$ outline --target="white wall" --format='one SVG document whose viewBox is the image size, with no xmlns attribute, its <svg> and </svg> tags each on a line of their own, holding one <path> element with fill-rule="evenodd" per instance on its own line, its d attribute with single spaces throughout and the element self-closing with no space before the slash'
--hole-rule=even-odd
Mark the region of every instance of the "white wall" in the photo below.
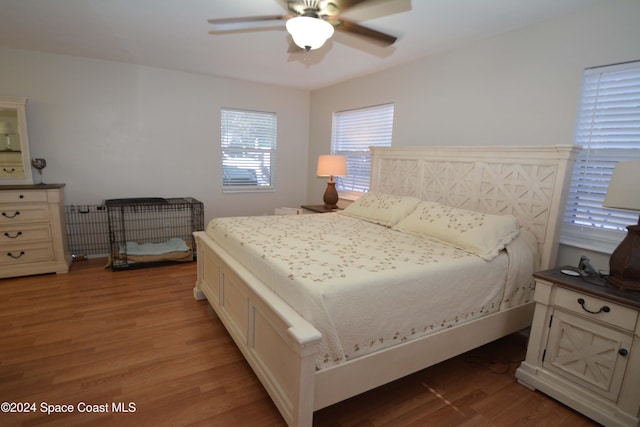
<svg viewBox="0 0 640 427">
<path fill-rule="evenodd" d="M 469 44 L 402 66 L 308 93 L 285 88 L 146 67 L 58 55 L 0 49 L 0 95 L 29 97 L 27 111 L 32 157 L 46 157 L 45 182 L 66 182 L 67 204 L 96 204 L 107 198 L 156 196 L 169 197 L 193 196 L 205 202 L 205 220 L 218 216 L 270 213 L 276 206 L 298 206 L 301 202 L 320 203 L 327 179 L 314 176 L 318 155 L 330 152 L 332 112 L 388 102 L 395 102 L 394 145 L 571 144 L 583 70 L 587 67 L 640 59 L 640 0 L 603 0 L 599 4 L 563 18 Z M 276 193 L 222 194 L 220 180 L 219 111 L 222 106 L 278 112 L 278 163 Z M 573 261 L 577 252 L 561 251 L 559 260 Z M 606 268 L 607 255 L 593 261 L 598 268 Z"/>
<path fill-rule="evenodd" d="M 583 68 L 640 59 L 640 0 L 606 0 L 572 15 L 473 43 L 402 66 L 312 92 L 310 133 L 308 202 L 317 202 L 322 196 L 326 183 L 314 175 L 317 156 L 330 152 L 332 112 L 341 110 L 389 102 L 395 103 L 394 145 L 530 145 L 572 144 Z M 607 268 L 608 256 L 592 254 L 597 268 Z M 573 251 L 565 260 L 562 250 L 558 262 L 577 263 Z"/>
<path fill-rule="evenodd" d="M 28 97 L 27 116 L 31 156 L 45 158 L 48 164 L 43 175 L 46 183 L 66 183 L 66 204 L 100 204 L 104 199 L 130 197 L 193 197 L 205 203 L 205 222 L 215 216 L 265 214 L 280 206 L 297 206 L 307 198 L 305 180 L 291 177 L 307 177 L 309 92 L 267 85 L 113 62 L 0 48 L 0 95 Z M 223 194 L 221 189 L 220 138 L 220 107 L 228 107 L 277 112 L 278 118 L 278 142 L 276 192 Z"/>
</svg>

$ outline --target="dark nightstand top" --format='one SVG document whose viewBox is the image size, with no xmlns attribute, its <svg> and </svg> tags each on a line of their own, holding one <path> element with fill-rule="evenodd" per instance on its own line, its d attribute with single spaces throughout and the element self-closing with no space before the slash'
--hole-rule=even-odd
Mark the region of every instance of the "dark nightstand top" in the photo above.
<svg viewBox="0 0 640 427">
<path fill-rule="evenodd" d="M 301 205 L 301 208 L 317 213 L 324 213 L 335 212 L 343 209 L 339 208 L 331 209 L 326 207 L 322 204 L 318 205 Z"/>
<path fill-rule="evenodd" d="M 624 291 L 616 288 L 606 283 L 606 279 L 602 279 L 594 277 L 571 276 L 562 273 L 561 270 L 566 270 L 577 271 L 576 267 L 568 266 L 561 267 L 534 273 L 533 276 L 538 279 L 544 280 L 555 283 L 561 286 L 604 298 L 613 302 L 617 302 L 640 310 L 640 292 L 634 291 Z"/>
</svg>

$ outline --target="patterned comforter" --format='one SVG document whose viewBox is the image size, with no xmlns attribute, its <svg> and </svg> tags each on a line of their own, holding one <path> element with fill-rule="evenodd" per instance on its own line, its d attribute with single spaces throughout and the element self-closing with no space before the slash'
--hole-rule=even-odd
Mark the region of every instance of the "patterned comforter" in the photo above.
<svg viewBox="0 0 640 427">
<path fill-rule="evenodd" d="M 336 213 L 321 214 L 216 218 L 208 224 L 207 234 L 222 246 L 322 333 L 321 351 L 316 363 L 319 370 L 410 339 L 426 335 L 531 300 L 533 293 L 532 273 L 536 264 L 535 245 L 526 233 L 522 233 L 500 255 L 490 262 L 434 239 L 411 235 L 382 226 Z"/>
</svg>

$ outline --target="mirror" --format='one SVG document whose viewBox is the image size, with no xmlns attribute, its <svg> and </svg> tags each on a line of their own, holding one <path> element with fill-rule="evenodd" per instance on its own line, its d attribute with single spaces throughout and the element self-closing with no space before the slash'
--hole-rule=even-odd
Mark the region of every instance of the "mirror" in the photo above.
<svg viewBox="0 0 640 427">
<path fill-rule="evenodd" d="M 30 165 L 30 158 L 26 118 L 26 98 L 10 97 L 0 97 L 0 185 L 19 184 L 33 184 L 33 177 Z"/>
</svg>

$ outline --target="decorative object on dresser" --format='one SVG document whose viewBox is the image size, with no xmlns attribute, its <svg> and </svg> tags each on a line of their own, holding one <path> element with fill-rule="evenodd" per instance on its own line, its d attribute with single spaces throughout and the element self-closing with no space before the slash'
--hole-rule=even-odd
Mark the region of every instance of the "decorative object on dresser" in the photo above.
<svg viewBox="0 0 640 427">
<path fill-rule="evenodd" d="M 30 160 L 29 141 L 27 132 L 26 109 L 27 98 L 14 97 L 0 97 L 0 185 L 23 184 L 33 184 L 33 179 L 30 168 Z"/>
<path fill-rule="evenodd" d="M 0 278 L 49 273 L 66 273 L 71 263 L 71 256 L 68 249 L 64 210 L 64 184 L 45 184 L 43 185 L 4 185 L 0 187 Z"/>
<path fill-rule="evenodd" d="M 535 308 L 526 357 L 516 372 L 518 382 L 531 389 L 537 389 L 606 426 L 638 426 L 640 422 L 640 299 L 640 293 L 628 292 L 607 286 L 606 280 L 598 277 L 583 277 L 573 267 L 563 267 L 536 273 Z"/>
<path fill-rule="evenodd" d="M 610 262 L 609 283 L 621 289 L 640 291 L 640 215 L 637 224 L 626 227 L 628 231 L 624 239 L 611 255 Z M 635 211 L 640 211 L 640 192 L 637 187 L 640 180 L 640 161 L 628 161 L 617 163 L 612 176 L 603 206 L 616 209 Z"/>
<path fill-rule="evenodd" d="M 31 160 L 31 165 L 37 170 L 39 174 L 40 180 L 39 184 L 44 184 L 42 176 L 42 171 L 47 165 L 46 160 L 43 158 L 35 158 Z"/>
<path fill-rule="evenodd" d="M 533 315 L 533 276 L 535 262 L 548 269 L 556 258 L 563 209 L 574 160 L 579 146 L 496 147 L 476 146 L 445 147 L 372 147 L 370 187 L 375 199 L 400 200 L 404 203 L 366 203 L 354 212 L 350 209 L 324 215 L 268 216 L 213 219 L 205 232 L 195 232 L 198 250 L 198 278 L 193 292 L 196 299 L 207 299 L 289 425 L 311 426 L 315 411 L 450 358 L 529 326 Z M 456 209 L 455 219 L 470 218 L 479 227 L 469 243 L 470 250 L 458 247 L 465 228 L 456 226 L 447 237 L 458 243 L 448 243 L 423 235 L 419 225 L 429 226 L 418 218 L 406 225 L 414 231 L 401 231 L 397 228 L 411 218 L 409 203 L 421 205 L 439 203 Z M 445 309 L 441 301 L 448 300 L 459 310 L 463 296 L 475 304 L 481 298 L 469 298 L 471 291 L 498 296 L 490 311 L 471 309 L 454 318 L 450 312 L 397 335 L 380 332 L 357 343 L 361 336 L 349 328 L 385 329 L 389 323 L 407 319 L 382 313 L 401 313 L 413 319 Z M 513 267 L 513 274 L 499 274 L 492 263 L 505 261 L 511 249 L 507 248 L 491 261 L 485 261 L 470 248 L 486 239 L 506 245 L 515 244 L 529 254 L 502 265 Z M 483 227 L 481 219 L 501 216 L 508 226 L 516 217 L 520 233 L 508 244 L 505 236 L 492 233 L 493 227 Z M 419 298 L 398 290 L 402 274 L 409 274 L 416 279 L 416 289 L 428 289 L 431 297 Z M 503 278 L 518 278 L 519 285 L 507 289 L 495 274 Z M 451 273 L 468 275 L 466 280 L 448 280 Z M 472 271 L 460 267 L 463 260 L 474 262 Z M 440 249 L 425 249 L 426 242 L 443 245 Z M 335 325 L 349 329 L 346 335 L 337 332 Z M 494 291 L 482 293 L 484 285 L 491 286 Z M 428 258 L 439 253 L 439 263 Z M 446 273 L 433 271 L 450 266 Z M 395 215 L 400 207 L 405 218 Z M 487 247 L 488 255 L 499 248 Z M 454 249 L 460 257 L 448 255 Z"/>
<path fill-rule="evenodd" d="M 324 177 L 330 177 L 323 198 L 326 209 L 336 209 L 339 198 L 333 179 L 334 176 L 345 176 L 347 172 L 346 156 L 328 155 L 319 156 L 317 171 L 317 176 Z"/>
</svg>

